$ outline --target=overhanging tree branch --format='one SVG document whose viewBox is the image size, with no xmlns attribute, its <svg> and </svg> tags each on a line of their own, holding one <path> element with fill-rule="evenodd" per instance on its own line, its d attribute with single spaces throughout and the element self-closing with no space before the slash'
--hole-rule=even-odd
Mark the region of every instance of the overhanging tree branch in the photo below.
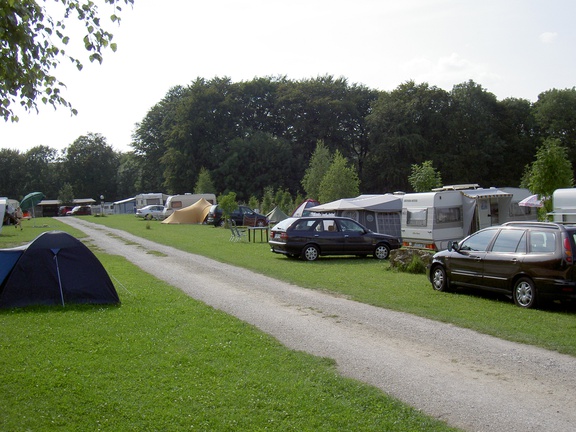
<svg viewBox="0 0 576 432">
<path fill-rule="evenodd" d="M 84 67 L 81 60 L 66 53 L 65 48 L 71 40 L 66 33 L 66 22 L 74 17 L 83 22 L 86 30 L 83 42 L 89 61 L 102 63 L 103 51 L 108 48 L 116 52 L 116 44 L 112 42 L 113 35 L 102 27 L 98 7 L 95 1 L 53 0 L 63 6 L 63 16 L 59 19 L 55 19 L 47 13 L 46 8 L 40 1 L 28 0 L 0 0 L 0 114 L 5 120 L 18 121 L 18 117 L 13 110 L 14 104 L 19 104 L 27 111 L 38 110 L 38 100 L 55 108 L 62 106 L 69 108 L 72 114 L 76 114 L 76 110 L 61 94 L 61 89 L 66 86 L 53 73 L 62 58 L 68 58 L 80 71 Z M 135 0 L 100 0 L 103 4 L 112 7 L 113 12 L 110 16 L 110 22 L 120 23 L 119 14 L 122 10 L 122 4 L 132 5 Z M 43 4 L 51 0 L 42 0 Z"/>
</svg>

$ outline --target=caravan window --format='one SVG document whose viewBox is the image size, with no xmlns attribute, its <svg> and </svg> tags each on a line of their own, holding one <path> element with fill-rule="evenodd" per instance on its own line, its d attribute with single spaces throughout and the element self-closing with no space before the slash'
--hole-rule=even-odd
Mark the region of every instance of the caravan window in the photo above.
<svg viewBox="0 0 576 432">
<path fill-rule="evenodd" d="M 407 209 L 407 226 L 427 226 L 427 209 Z"/>
<path fill-rule="evenodd" d="M 461 207 L 454 207 L 450 208 L 436 208 L 436 222 L 441 223 L 462 222 L 461 212 Z"/>
</svg>

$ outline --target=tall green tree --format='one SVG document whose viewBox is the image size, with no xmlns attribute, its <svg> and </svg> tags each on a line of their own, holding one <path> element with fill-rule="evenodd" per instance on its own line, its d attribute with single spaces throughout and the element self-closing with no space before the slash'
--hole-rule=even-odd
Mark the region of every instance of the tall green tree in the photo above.
<svg viewBox="0 0 576 432">
<path fill-rule="evenodd" d="M 225 195 L 220 195 L 218 198 L 218 203 L 222 210 L 223 214 L 223 219 L 227 222 L 233 212 L 238 208 L 238 204 L 235 192 L 229 192 Z"/>
<path fill-rule="evenodd" d="M 370 133 L 371 149 L 362 178 L 363 189 L 378 193 L 409 189 L 408 177 L 413 164 L 419 164 L 430 158 L 442 165 L 446 158 L 446 137 L 448 133 L 448 122 L 451 99 L 449 93 L 436 87 L 430 86 L 426 83 L 417 84 L 413 81 L 407 81 L 391 92 L 381 92 L 370 114 L 366 117 Z"/>
<path fill-rule="evenodd" d="M 75 113 L 70 104 L 61 94 L 61 90 L 65 85 L 53 73 L 62 58 L 66 58 L 73 62 L 80 71 L 83 67 L 81 60 L 68 54 L 65 49 L 72 39 L 67 33 L 66 22 L 75 17 L 85 25 L 86 31 L 81 43 L 87 52 L 89 61 L 102 62 L 104 49 L 109 48 L 116 51 L 116 44 L 112 42 L 113 35 L 103 27 L 97 3 L 93 0 L 74 1 L 70 0 L 53 1 L 62 7 L 50 8 L 50 12 L 60 10 L 60 16 L 51 16 L 44 2 L 31 0 L 1 1 L 0 8 L 0 33 L 1 37 L 0 52 L 0 115 L 6 120 L 18 121 L 11 106 L 17 102 L 27 110 L 37 110 L 38 98 L 45 104 L 68 107 Z M 112 10 L 110 20 L 119 24 L 120 19 L 121 3 L 132 5 L 134 0 L 102 0 L 101 3 L 109 5 Z"/>
<path fill-rule="evenodd" d="M 165 173 L 168 169 L 163 161 L 172 160 L 164 157 L 167 151 L 171 134 L 178 124 L 177 115 L 177 110 L 188 91 L 183 86 L 175 86 L 169 90 L 162 100 L 151 108 L 141 122 L 137 126 L 133 136 L 133 140 L 131 145 L 138 160 L 140 168 L 140 178 L 138 184 L 138 191 L 157 191 L 165 189 Z"/>
<path fill-rule="evenodd" d="M 212 172 L 228 154 L 227 143 L 238 136 L 237 126 L 238 114 L 238 104 L 236 98 L 235 87 L 228 77 L 209 80 L 197 79 L 187 88 L 185 93 L 179 102 L 176 111 L 175 123 L 166 142 L 167 147 L 164 155 L 161 160 L 165 167 L 164 174 L 166 187 L 172 193 L 192 191 L 201 167 L 205 167 Z"/>
<path fill-rule="evenodd" d="M 237 191 L 239 200 L 246 202 L 251 195 L 261 196 L 265 187 L 270 186 L 274 188 L 283 187 L 288 187 L 290 178 L 295 175 L 290 145 L 285 139 L 273 137 L 269 133 L 257 132 L 244 138 L 235 138 L 228 143 L 228 152 L 219 162 L 218 166 L 213 170 L 215 187 L 220 191 Z"/>
<path fill-rule="evenodd" d="M 62 204 L 66 205 L 70 205 L 72 204 L 74 199 L 75 199 L 74 191 L 72 185 L 68 183 L 63 183 L 58 193 L 57 198 Z"/>
<path fill-rule="evenodd" d="M 508 162 L 505 169 L 500 169 L 497 177 L 492 184 L 500 185 L 517 186 L 521 180 L 524 167 L 532 161 L 541 142 L 536 122 L 534 116 L 531 102 L 525 99 L 507 98 L 500 102 L 501 114 L 499 121 L 499 125 L 500 135 L 505 144 L 502 150 L 504 158 Z"/>
<path fill-rule="evenodd" d="M 160 186 L 155 189 L 149 189 L 142 186 L 142 170 L 141 159 L 133 152 L 119 153 L 119 164 L 116 179 L 116 196 L 121 199 L 130 197 L 142 192 L 157 192 L 163 190 Z"/>
<path fill-rule="evenodd" d="M 501 110 L 495 95 L 489 92 L 480 85 L 471 80 L 454 86 L 451 95 L 452 104 L 448 121 L 449 133 L 445 157 L 449 167 L 440 167 L 446 178 L 444 179 L 447 184 L 464 183 L 477 183 L 481 185 L 494 185 L 498 180 L 501 172 L 509 167 L 510 159 L 506 157 L 506 143 L 500 133 L 500 126 Z"/>
<path fill-rule="evenodd" d="M 553 193 L 556 189 L 572 187 L 574 183 L 573 168 L 571 163 L 567 157 L 567 149 L 561 143 L 559 139 L 551 138 L 547 138 L 543 143 L 536 153 L 536 160 L 527 168 L 522 184 L 535 194 L 544 199 L 545 207 L 548 212 L 552 211 L 552 202 L 551 198 Z"/>
<path fill-rule="evenodd" d="M 42 191 L 46 197 L 53 198 L 57 196 L 58 191 L 62 183 L 59 173 L 60 171 L 60 164 L 57 150 L 46 146 L 36 146 L 29 150 L 24 155 L 24 171 L 20 175 L 24 190 L 30 191 Z"/>
<path fill-rule="evenodd" d="M 576 114 L 576 88 L 560 90 L 556 89 L 549 90 L 540 94 L 533 107 L 534 116 L 541 131 L 543 137 L 547 137 L 559 139 L 562 145 L 568 149 L 568 156 L 574 165 L 576 162 Z"/>
<path fill-rule="evenodd" d="M 198 194 L 207 193 L 214 193 L 215 189 L 210 172 L 204 167 L 202 167 L 198 176 L 198 180 L 197 181 L 194 189 L 194 193 Z"/>
<path fill-rule="evenodd" d="M 332 156 L 329 150 L 321 139 L 316 143 L 316 148 L 310 159 L 308 167 L 302 180 L 302 186 L 304 190 L 309 198 L 318 200 L 320 191 L 320 185 L 322 180 L 332 164 Z"/>
<path fill-rule="evenodd" d="M 262 198 L 261 207 L 262 205 L 261 211 L 262 209 L 263 214 L 266 214 L 272 210 L 273 210 L 276 205 L 274 197 L 274 191 L 272 187 L 271 186 L 267 186 L 264 188 L 264 192 Z"/>
<path fill-rule="evenodd" d="M 0 149 L 0 187 L 1 195 L 14 199 L 20 199 L 28 193 L 22 186 L 21 178 L 25 172 L 25 156 L 21 154 L 18 150 L 8 149 Z"/>
<path fill-rule="evenodd" d="M 442 181 L 440 173 L 435 169 L 431 160 L 427 160 L 420 165 L 413 164 L 411 168 L 412 171 L 408 179 L 415 193 L 416 192 L 425 192 L 430 191 L 434 188 L 442 186 Z"/>
<path fill-rule="evenodd" d="M 320 185 L 319 196 L 319 201 L 325 203 L 337 200 L 343 198 L 349 198 L 359 196 L 359 179 L 356 171 L 352 167 L 348 166 L 348 160 L 337 150 L 334 155 L 332 163 L 324 176 Z"/>
<path fill-rule="evenodd" d="M 100 134 L 89 133 L 76 139 L 73 143 L 64 150 L 63 165 L 66 175 L 66 181 L 71 184 L 78 198 L 92 198 L 98 200 L 102 194 L 106 200 L 113 201 L 117 199 L 117 174 L 119 166 L 119 156 L 107 142 L 106 138 Z"/>
</svg>

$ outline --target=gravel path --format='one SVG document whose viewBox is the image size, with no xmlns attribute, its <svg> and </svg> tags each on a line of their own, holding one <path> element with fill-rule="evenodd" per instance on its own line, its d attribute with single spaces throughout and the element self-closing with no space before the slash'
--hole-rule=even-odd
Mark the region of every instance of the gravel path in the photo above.
<svg viewBox="0 0 576 432">
<path fill-rule="evenodd" d="M 450 325 L 355 302 L 326 293 L 302 288 L 242 269 L 151 242 L 124 232 L 97 225 L 71 216 L 60 220 L 85 232 L 94 244 L 108 253 L 122 256 L 149 273 L 182 290 L 192 297 L 241 319 L 272 335 L 289 348 L 335 359 L 341 374 L 369 383 L 428 414 L 468 431 L 576 431 L 576 358 L 537 348 L 509 342 Z M 158 251 L 167 256 L 159 257 L 146 251 Z"/>
</svg>

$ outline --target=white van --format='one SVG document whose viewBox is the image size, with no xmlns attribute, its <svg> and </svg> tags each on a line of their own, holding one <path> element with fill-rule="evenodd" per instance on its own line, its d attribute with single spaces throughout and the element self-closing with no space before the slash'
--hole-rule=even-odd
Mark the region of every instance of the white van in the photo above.
<svg viewBox="0 0 576 432">
<path fill-rule="evenodd" d="M 201 194 L 197 194 L 185 193 L 187 194 L 175 195 L 170 196 L 166 199 L 165 208 L 163 212 L 164 219 L 170 215 L 175 211 L 189 206 L 195 203 L 199 200 L 203 198 L 210 202 L 212 204 L 217 204 L 216 198 L 215 194 L 207 193 Z"/>
</svg>

